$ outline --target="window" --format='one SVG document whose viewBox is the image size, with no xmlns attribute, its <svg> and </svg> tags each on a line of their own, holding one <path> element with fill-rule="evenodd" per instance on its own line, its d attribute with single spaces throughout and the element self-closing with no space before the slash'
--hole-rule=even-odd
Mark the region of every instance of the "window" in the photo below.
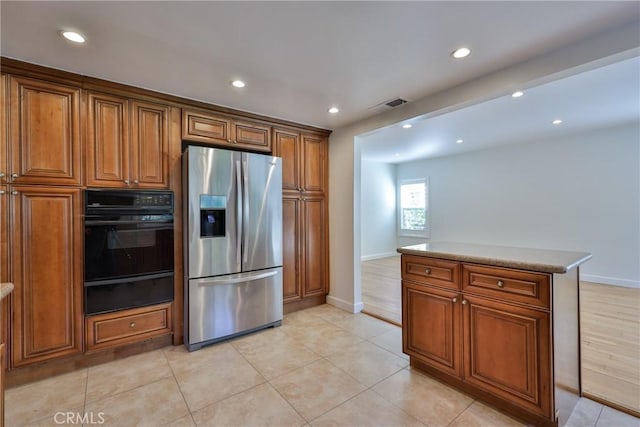
<svg viewBox="0 0 640 427">
<path fill-rule="evenodd" d="M 415 180 L 406 180 L 400 181 L 400 194 L 399 209 L 399 234 L 406 236 L 411 236 L 428 237 L 429 233 L 428 188 L 427 179 L 419 179 Z"/>
</svg>

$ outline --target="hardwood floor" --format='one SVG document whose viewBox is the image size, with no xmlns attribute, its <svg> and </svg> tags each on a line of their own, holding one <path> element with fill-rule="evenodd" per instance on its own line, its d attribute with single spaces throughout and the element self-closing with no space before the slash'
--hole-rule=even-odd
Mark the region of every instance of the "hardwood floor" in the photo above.
<svg viewBox="0 0 640 427">
<path fill-rule="evenodd" d="M 401 325 L 402 318 L 401 313 L 401 280 L 400 255 L 391 257 L 361 262 L 362 298 L 365 312 L 396 324 Z"/>
<path fill-rule="evenodd" d="M 637 415 L 640 411 L 640 289 L 619 287 L 581 281 L 580 289 L 581 307 L 581 340 L 583 393 L 619 408 L 629 410 Z M 401 296 L 400 255 L 386 258 L 361 262 L 362 276 L 362 296 L 364 311 L 397 324 L 401 324 Z"/>
<path fill-rule="evenodd" d="M 594 397 L 640 412 L 640 289 L 617 287 L 581 281 L 581 312 L 582 370 L 583 392 Z"/>
</svg>

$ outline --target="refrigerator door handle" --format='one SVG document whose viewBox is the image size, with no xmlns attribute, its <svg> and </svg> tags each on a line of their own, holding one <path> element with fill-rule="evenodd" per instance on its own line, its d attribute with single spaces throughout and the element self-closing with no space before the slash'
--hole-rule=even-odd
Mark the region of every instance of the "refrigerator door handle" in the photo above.
<svg viewBox="0 0 640 427">
<path fill-rule="evenodd" d="M 271 272 L 259 273 L 254 275 L 227 279 L 223 278 L 219 278 L 211 279 L 198 283 L 198 287 L 206 287 L 219 285 L 224 284 L 233 284 L 237 283 L 248 282 L 262 279 L 270 277 L 277 275 L 280 271 L 269 271 Z"/>
<path fill-rule="evenodd" d="M 240 193 L 241 189 L 241 164 L 240 160 L 236 160 L 236 177 L 237 199 L 236 227 L 236 264 L 241 266 L 241 237 L 243 230 L 242 223 L 243 223 L 242 219 L 243 215 L 242 208 L 242 200 L 244 196 Z"/>
<path fill-rule="evenodd" d="M 243 160 L 243 171 L 244 177 L 243 182 L 244 218 L 243 222 L 244 226 L 244 234 L 243 238 L 244 242 L 243 247 L 244 253 L 244 257 L 243 261 L 247 263 L 249 250 L 248 245 L 248 240 L 249 234 L 247 229 L 249 225 L 249 216 L 250 208 L 249 204 L 248 171 L 248 162 L 245 160 Z"/>
</svg>

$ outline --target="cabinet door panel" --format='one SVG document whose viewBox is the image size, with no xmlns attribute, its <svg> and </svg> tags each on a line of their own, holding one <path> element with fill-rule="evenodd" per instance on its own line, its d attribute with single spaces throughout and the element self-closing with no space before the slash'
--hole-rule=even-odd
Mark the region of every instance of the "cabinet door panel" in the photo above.
<svg viewBox="0 0 640 427">
<path fill-rule="evenodd" d="M 168 127 L 168 107 L 155 104 L 133 101 L 132 106 L 133 117 L 132 124 L 132 170 L 133 186 L 149 188 L 164 188 L 168 186 L 168 140 L 169 136 Z"/>
<path fill-rule="evenodd" d="M 303 224 L 304 229 L 303 233 L 304 257 L 304 296 L 310 295 L 326 293 L 327 263 L 326 229 L 327 225 L 326 223 L 325 202 L 323 198 L 313 199 L 305 198 L 303 202 L 304 215 Z"/>
<path fill-rule="evenodd" d="M 283 297 L 285 303 L 301 299 L 302 295 L 300 280 L 300 207 L 301 203 L 299 198 L 283 198 Z"/>
<path fill-rule="evenodd" d="M 215 144 L 228 144 L 231 139 L 231 120 L 225 117 L 212 115 L 205 113 L 186 110 L 183 110 L 182 127 L 182 139 Z"/>
<path fill-rule="evenodd" d="M 126 187 L 125 180 L 129 180 L 129 112 L 127 99 L 101 94 L 89 93 L 88 98 L 88 112 L 87 157 L 86 161 L 87 177 L 87 185 L 92 186 L 115 187 Z"/>
<path fill-rule="evenodd" d="M 403 281 L 403 351 L 426 364 L 453 375 L 460 377 L 462 373 L 461 366 L 461 352 L 459 293 L 419 285 Z"/>
<path fill-rule="evenodd" d="M 13 340 L 13 366 L 19 366 L 82 352 L 82 310 L 81 306 L 82 284 L 81 219 L 81 189 L 16 186 L 17 195 L 12 195 L 12 246 L 16 256 L 12 257 L 12 279 L 16 287 L 13 294 L 14 307 Z"/>
<path fill-rule="evenodd" d="M 18 77 L 11 77 L 10 85 L 11 163 L 11 172 L 18 175 L 13 183 L 37 183 L 79 185 L 81 181 L 80 172 L 80 143 L 79 120 L 80 89 L 72 87 Z"/>
<path fill-rule="evenodd" d="M 326 168 L 327 142 L 326 138 L 319 137 L 303 134 L 302 137 L 304 149 L 304 165 L 303 169 L 304 179 L 303 186 L 305 191 L 310 192 L 324 192 L 326 185 Z"/>
<path fill-rule="evenodd" d="M 271 127 L 266 125 L 256 123 L 244 122 L 233 122 L 234 129 L 233 136 L 234 140 L 238 147 L 245 148 L 254 151 L 267 152 L 271 153 Z"/>
<path fill-rule="evenodd" d="M 547 416 L 551 415 L 551 392 L 549 386 L 551 379 L 550 326 L 549 313 L 510 305 L 479 298 L 465 296 L 467 303 L 464 308 L 465 352 L 465 379 L 469 383 L 528 409 Z"/>
<path fill-rule="evenodd" d="M 8 109 L 8 92 L 7 83 L 8 79 L 5 74 L 1 74 L 0 77 L 0 185 L 8 182 L 7 180 L 9 171 L 8 154 L 8 139 L 7 131 Z"/>
<path fill-rule="evenodd" d="M 274 149 L 274 155 L 282 158 L 282 180 L 283 190 L 292 190 L 297 191 L 301 188 L 300 181 L 300 157 L 301 153 L 300 140 L 300 136 L 298 133 L 276 129 L 274 133 L 275 144 Z"/>
</svg>

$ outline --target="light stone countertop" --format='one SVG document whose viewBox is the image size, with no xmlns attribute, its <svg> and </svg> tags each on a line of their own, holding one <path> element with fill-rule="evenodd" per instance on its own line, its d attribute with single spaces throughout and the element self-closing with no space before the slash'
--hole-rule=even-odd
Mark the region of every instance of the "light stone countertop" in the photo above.
<svg viewBox="0 0 640 427">
<path fill-rule="evenodd" d="M 0 283 L 0 300 L 2 300 L 3 299 L 13 291 L 14 287 L 13 283 L 6 282 L 8 283 Z"/>
<path fill-rule="evenodd" d="M 513 247 L 447 242 L 432 242 L 403 247 L 396 249 L 399 253 L 440 259 L 474 263 L 549 273 L 564 273 L 571 269 L 588 260 L 593 256 L 589 253 Z"/>
</svg>

